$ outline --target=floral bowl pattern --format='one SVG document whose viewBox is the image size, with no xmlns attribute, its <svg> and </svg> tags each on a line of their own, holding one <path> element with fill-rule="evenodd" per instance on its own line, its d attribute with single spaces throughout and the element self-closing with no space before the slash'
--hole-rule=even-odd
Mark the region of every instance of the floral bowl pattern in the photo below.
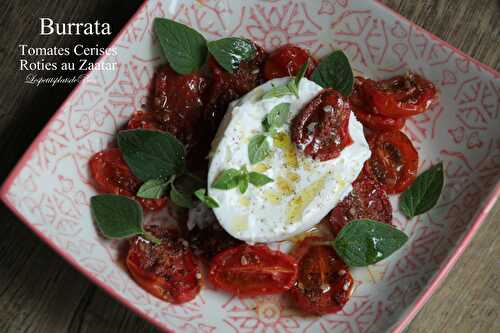
<svg viewBox="0 0 500 333">
<path fill-rule="evenodd" d="M 100 62 L 118 62 L 117 71 L 91 71 L 69 96 L 30 147 L 2 187 L 1 198 L 39 237 L 95 283 L 163 330 L 181 332 L 362 332 L 401 331 L 430 296 L 461 254 L 500 194 L 500 75 L 374 1 L 338 0 L 226 0 L 170 1 L 153 0 L 145 2 L 113 42 L 119 54 L 101 57 Z M 95 192 L 90 185 L 87 162 L 92 154 L 106 147 L 131 113 L 146 103 L 155 67 L 164 62 L 152 31 L 152 22 L 156 16 L 169 17 L 192 26 L 210 39 L 233 35 L 250 37 L 269 50 L 289 42 L 308 48 L 318 58 L 335 49 L 343 49 L 349 57 L 356 72 L 379 79 L 412 70 L 422 73 L 436 84 L 440 91 L 440 101 L 429 112 L 409 120 L 404 130 L 412 139 L 420 154 L 420 171 L 438 160 L 445 163 L 446 185 L 438 206 L 426 214 L 409 221 L 396 211 L 394 223 L 411 237 L 403 249 L 375 266 L 353 270 L 356 286 L 353 297 L 340 313 L 318 317 L 305 317 L 292 310 L 281 297 L 264 297 L 241 299 L 205 287 L 196 299 L 181 306 L 160 301 L 138 287 L 118 262 L 118 243 L 100 238 L 91 220 L 88 200 Z M 165 218 L 158 214 L 148 217 L 153 221 Z"/>
</svg>

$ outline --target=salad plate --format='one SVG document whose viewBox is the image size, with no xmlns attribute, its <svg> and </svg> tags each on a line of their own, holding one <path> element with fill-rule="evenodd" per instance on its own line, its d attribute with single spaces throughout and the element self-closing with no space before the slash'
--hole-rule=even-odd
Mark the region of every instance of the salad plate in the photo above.
<svg viewBox="0 0 500 333">
<path fill-rule="evenodd" d="M 500 192 L 500 75 L 375 1 L 333 0 L 309 1 L 279 0 L 224 1 L 220 0 L 179 1 L 153 0 L 144 3 L 110 45 L 118 53 L 101 56 L 99 63 L 117 63 L 117 71 L 90 71 L 54 115 L 23 156 L 2 186 L 1 199 L 19 218 L 58 253 L 91 280 L 138 314 L 164 331 L 188 332 L 359 332 L 402 331 L 432 294 L 458 259 L 488 214 Z M 353 269 L 354 291 L 348 303 L 338 313 L 319 316 L 306 316 L 288 307 L 280 296 L 241 298 L 218 292 L 207 286 L 190 302 L 178 305 L 167 303 L 149 294 L 136 284 L 121 263 L 121 242 L 102 238 L 91 221 L 90 198 L 95 194 L 88 166 L 89 159 L 97 152 L 107 148 L 134 112 L 143 108 L 152 89 L 155 70 L 165 62 L 153 30 L 153 22 L 156 17 L 169 18 L 193 27 L 211 41 L 229 36 L 246 37 L 270 51 L 290 42 L 307 49 L 318 59 L 336 50 L 342 50 L 348 57 L 355 74 L 380 80 L 411 71 L 421 74 L 434 83 L 439 91 L 439 99 L 428 112 L 408 119 L 403 130 L 413 143 L 419 154 L 419 173 L 440 161 L 444 163 L 445 185 L 439 202 L 432 210 L 413 219 L 407 219 L 398 209 L 397 199 L 391 197 L 394 210 L 393 224 L 409 236 L 407 243 L 389 258 L 371 266 Z M 165 219 L 165 212 L 148 214 L 148 223 Z"/>
</svg>

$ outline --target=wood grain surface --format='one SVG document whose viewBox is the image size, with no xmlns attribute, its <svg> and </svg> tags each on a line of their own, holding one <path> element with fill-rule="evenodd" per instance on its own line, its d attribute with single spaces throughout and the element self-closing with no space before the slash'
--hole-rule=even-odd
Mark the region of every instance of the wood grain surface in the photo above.
<svg viewBox="0 0 500 333">
<path fill-rule="evenodd" d="M 47 333 L 70 332 L 156 332 L 157 330 L 96 287 L 72 268 L 32 234 L 6 207 L 0 203 L 0 332 L 28 332 Z M 21 155 L 73 87 L 66 85 L 55 88 L 46 86 L 35 87 L 23 83 L 25 76 L 16 69 L 19 60 L 17 44 L 24 43 L 39 47 L 49 46 L 70 47 L 78 41 L 90 46 L 97 44 L 102 47 L 109 45 L 112 37 L 39 36 L 38 17 L 48 17 L 65 22 L 83 22 L 97 20 L 112 23 L 112 30 L 115 35 L 140 5 L 140 0 L 48 0 L 44 1 L 22 0 L 1 0 L 0 5 L 0 86 L 0 183 L 4 180 Z M 496 207 L 458 263 L 437 292 L 409 326 L 406 332 L 500 332 L 500 244 L 498 240 L 500 232 L 500 203 Z M 482 62 L 500 70 L 500 0 L 384 0 L 387 5 Z M 46 61 L 56 61 L 56 57 L 46 57 Z"/>
</svg>

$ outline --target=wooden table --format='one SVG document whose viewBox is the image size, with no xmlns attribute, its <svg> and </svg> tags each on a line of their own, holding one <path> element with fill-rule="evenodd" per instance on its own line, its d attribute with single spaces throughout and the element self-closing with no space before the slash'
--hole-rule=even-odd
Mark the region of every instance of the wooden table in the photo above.
<svg viewBox="0 0 500 333">
<path fill-rule="evenodd" d="M 0 332 L 35 332 L 39 333 L 76 332 L 157 332 L 154 328 L 85 279 L 39 240 L 2 205 L 0 205 L 0 322 Z M 83 22 L 97 19 L 101 22 L 111 22 L 113 32 L 117 33 L 140 4 L 141 0 L 83 0 L 55 0 L 42 2 L 27 0 L 2 0 L 0 7 L 0 72 L 1 76 L 0 103 L 0 145 L 1 149 L 0 182 L 4 179 L 32 140 L 73 87 L 64 85 L 56 89 L 45 86 L 36 88 L 23 83 L 24 77 L 16 68 L 18 61 L 17 44 L 28 43 L 34 46 L 73 46 L 77 37 L 39 36 L 39 17 L 48 17 L 65 22 Z M 496 208 L 441 287 L 408 328 L 407 332 L 500 332 L 500 243 L 497 238 L 500 231 L 500 203 Z M 500 3 L 495 0 L 384 0 L 389 6 L 479 60 L 499 70 L 500 66 Z M 97 43 L 103 46 L 109 45 L 111 37 L 85 37 L 84 41 L 88 46 Z"/>
</svg>

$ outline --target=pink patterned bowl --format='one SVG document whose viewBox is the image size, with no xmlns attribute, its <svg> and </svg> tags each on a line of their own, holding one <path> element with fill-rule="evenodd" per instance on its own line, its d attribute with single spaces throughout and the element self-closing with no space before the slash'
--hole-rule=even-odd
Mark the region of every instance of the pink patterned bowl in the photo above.
<svg viewBox="0 0 500 333">
<path fill-rule="evenodd" d="M 399 332 L 412 319 L 454 264 L 486 216 L 500 192 L 500 74 L 482 65 L 374 1 L 337 0 L 307 1 L 303 0 L 173 1 L 147 1 L 132 18 L 113 43 L 119 55 L 101 57 L 100 62 L 118 62 L 117 71 L 91 71 L 71 94 L 30 147 L 4 184 L 1 193 L 2 199 L 34 232 L 90 279 L 136 312 L 165 331 L 196 332 L 377 332 L 392 330 Z M 279 297 L 239 299 L 206 287 L 195 300 L 181 306 L 169 304 L 152 297 L 135 284 L 117 261 L 117 244 L 98 237 L 90 216 L 89 199 L 95 192 L 89 184 L 87 161 L 93 153 L 106 147 L 131 113 L 141 107 L 150 88 L 154 68 L 163 61 L 151 29 L 156 16 L 170 17 L 190 25 L 211 39 L 229 35 L 247 36 L 269 50 L 289 41 L 303 46 L 319 57 L 339 47 L 347 53 L 356 71 L 374 78 L 388 77 L 411 69 L 422 73 L 439 87 L 441 95 L 439 103 L 431 111 L 410 120 L 405 129 L 420 152 L 422 170 L 438 160 L 444 161 L 446 170 L 446 186 L 438 207 L 410 222 L 395 212 L 395 224 L 411 237 L 403 249 L 375 266 L 355 270 L 356 289 L 352 298 L 340 313 L 319 317 L 303 317 L 284 305 Z"/>
</svg>

